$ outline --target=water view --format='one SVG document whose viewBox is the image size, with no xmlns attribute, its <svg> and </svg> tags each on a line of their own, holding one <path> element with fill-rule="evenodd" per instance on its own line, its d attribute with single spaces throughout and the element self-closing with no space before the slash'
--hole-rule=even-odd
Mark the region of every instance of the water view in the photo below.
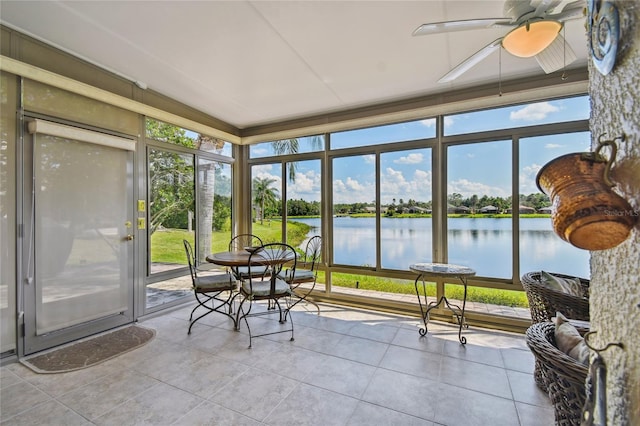
<svg viewBox="0 0 640 426">
<path fill-rule="evenodd" d="M 512 221 L 507 218 L 448 218 L 448 262 L 473 267 L 479 276 L 503 278 L 512 278 Z M 550 218 L 520 218 L 520 275 L 527 272 L 543 270 L 589 278 L 589 252 L 575 248 L 561 239 L 553 232 Z M 406 270 L 411 263 L 432 262 L 432 245 L 431 218 L 381 218 L 381 241 L 382 245 L 381 264 L 383 268 Z M 334 264 L 376 266 L 376 251 L 375 218 L 334 217 L 333 221 L 334 231 Z M 314 226 L 309 235 L 320 234 L 320 218 L 296 220 Z"/>
</svg>

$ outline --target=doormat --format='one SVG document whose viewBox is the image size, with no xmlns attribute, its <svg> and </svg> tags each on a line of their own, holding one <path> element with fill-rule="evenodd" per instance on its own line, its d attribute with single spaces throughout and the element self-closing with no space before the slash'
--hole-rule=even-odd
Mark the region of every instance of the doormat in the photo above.
<svg viewBox="0 0 640 426">
<path fill-rule="evenodd" d="M 71 343 L 47 352 L 20 359 L 21 363 L 38 373 L 58 373 L 74 371 L 96 365 L 137 348 L 151 341 L 155 335 L 155 330 L 137 325 L 133 325 L 123 328 Z"/>
</svg>

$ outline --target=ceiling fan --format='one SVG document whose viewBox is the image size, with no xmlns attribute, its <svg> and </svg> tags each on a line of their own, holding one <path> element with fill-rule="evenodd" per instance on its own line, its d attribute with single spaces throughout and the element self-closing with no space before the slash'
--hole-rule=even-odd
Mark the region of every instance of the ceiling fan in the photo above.
<svg viewBox="0 0 640 426">
<path fill-rule="evenodd" d="M 446 83 L 454 80 L 501 47 L 518 57 L 535 57 L 538 63 L 547 74 L 558 70 L 576 60 L 576 55 L 560 33 L 565 21 L 585 17 L 585 0 L 506 0 L 504 6 L 504 17 L 461 20 L 427 23 L 419 26 L 412 35 L 417 36 L 487 28 L 513 28 L 503 36 L 493 41 L 463 61 L 438 80 L 439 83 Z"/>
</svg>

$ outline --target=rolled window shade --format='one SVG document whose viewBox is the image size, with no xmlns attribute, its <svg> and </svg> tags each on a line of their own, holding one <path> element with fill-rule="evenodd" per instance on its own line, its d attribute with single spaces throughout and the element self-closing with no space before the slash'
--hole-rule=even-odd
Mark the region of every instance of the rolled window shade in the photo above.
<svg viewBox="0 0 640 426">
<path fill-rule="evenodd" d="M 29 133 L 33 134 L 37 133 L 86 142 L 131 151 L 135 151 L 136 147 L 136 142 L 131 139 L 123 138 L 102 133 L 42 120 L 36 119 L 28 123 L 28 127 Z"/>
</svg>

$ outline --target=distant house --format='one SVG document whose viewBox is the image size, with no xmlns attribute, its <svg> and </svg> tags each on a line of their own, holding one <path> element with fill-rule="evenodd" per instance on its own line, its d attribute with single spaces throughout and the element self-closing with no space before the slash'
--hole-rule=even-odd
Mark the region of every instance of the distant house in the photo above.
<svg viewBox="0 0 640 426">
<path fill-rule="evenodd" d="M 538 213 L 549 214 L 551 214 L 553 210 L 551 206 L 546 206 L 548 207 L 543 207 L 539 209 L 538 208 Z"/>
<path fill-rule="evenodd" d="M 412 206 L 407 208 L 407 212 L 410 213 L 429 214 L 432 212 L 431 209 L 428 209 L 416 206 Z"/>
<path fill-rule="evenodd" d="M 535 213 L 535 209 L 531 207 L 527 206 L 520 205 L 519 208 L 519 213 L 524 214 L 530 214 Z M 510 208 L 511 209 L 507 209 L 507 213 L 512 213 L 512 209 Z"/>
<path fill-rule="evenodd" d="M 499 210 L 497 207 L 490 205 L 489 205 L 481 208 L 480 208 L 479 212 L 483 214 L 496 214 L 500 211 Z"/>
<path fill-rule="evenodd" d="M 464 206 L 454 206 L 448 203 L 447 208 L 447 213 L 448 213 L 469 214 L 471 210 L 468 207 Z"/>
</svg>

